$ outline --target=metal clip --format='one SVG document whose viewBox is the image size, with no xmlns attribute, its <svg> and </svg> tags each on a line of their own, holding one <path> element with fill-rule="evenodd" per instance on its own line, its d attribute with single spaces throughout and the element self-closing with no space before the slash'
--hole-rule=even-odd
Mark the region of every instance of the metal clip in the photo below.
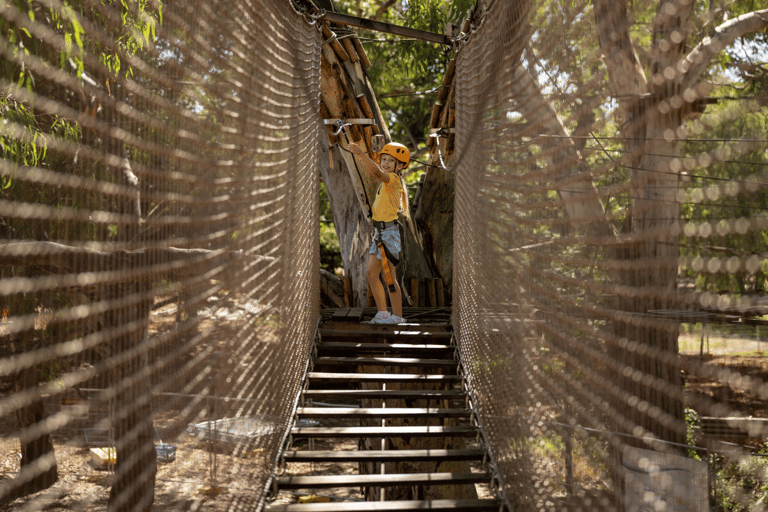
<svg viewBox="0 0 768 512">
<path fill-rule="evenodd" d="M 354 124 L 367 125 L 371 125 L 375 124 L 375 120 L 370 118 L 342 119 L 343 118 L 334 118 L 330 119 L 325 119 L 324 122 L 325 125 L 332 125 L 337 127 L 332 133 L 333 136 L 338 136 L 346 126 Z"/>
</svg>

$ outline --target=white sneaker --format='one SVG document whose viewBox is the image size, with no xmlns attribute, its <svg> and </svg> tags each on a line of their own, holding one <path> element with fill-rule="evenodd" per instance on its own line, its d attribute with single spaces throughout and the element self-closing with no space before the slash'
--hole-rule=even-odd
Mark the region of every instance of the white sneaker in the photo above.
<svg viewBox="0 0 768 512">
<path fill-rule="evenodd" d="M 392 314 L 389 315 L 389 316 L 384 319 L 381 323 L 390 324 L 396 324 L 405 323 L 406 321 L 405 319 L 399 316 Z"/>
<path fill-rule="evenodd" d="M 389 320 L 392 315 L 387 311 L 379 311 L 373 318 L 371 321 L 372 324 L 382 324 L 393 323 Z"/>
</svg>

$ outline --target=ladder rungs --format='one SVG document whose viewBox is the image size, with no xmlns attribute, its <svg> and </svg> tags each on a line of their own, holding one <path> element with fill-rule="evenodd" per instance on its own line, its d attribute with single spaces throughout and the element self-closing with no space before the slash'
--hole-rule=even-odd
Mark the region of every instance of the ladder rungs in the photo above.
<svg viewBox="0 0 768 512">
<path fill-rule="evenodd" d="M 360 462 L 373 461 L 378 462 L 407 461 L 414 462 L 482 460 L 485 451 L 478 449 L 457 449 L 453 450 L 439 449 L 426 449 L 422 450 L 363 450 L 341 451 L 320 451 L 300 450 L 286 451 L 284 455 L 286 462 L 335 462 L 339 463 L 348 462 Z"/>
<path fill-rule="evenodd" d="M 279 489 L 334 488 L 339 487 L 374 486 L 417 485 L 459 485 L 489 482 L 491 477 L 490 473 L 410 473 L 406 474 L 344 475 L 322 476 L 297 476 L 293 475 L 277 477 L 277 484 Z"/>
<path fill-rule="evenodd" d="M 299 407 L 296 412 L 297 416 L 304 418 L 414 418 L 437 417 L 467 417 L 471 414 L 471 410 L 467 409 L 441 408 L 337 408 Z"/>
<path fill-rule="evenodd" d="M 328 365 L 332 364 L 345 365 L 364 365 L 387 366 L 429 366 L 452 367 L 458 366 L 458 362 L 453 359 L 434 359 L 412 358 L 384 357 L 316 357 L 312 360 L 317 364 L 323 364 Z"/>
<path fill-rule="evenodd" d="M 457 382 L 461 381 L 461 377 L 457 375 L 416 374 L 396 374 L 374 373 L 357 374 L 341 373 L 319 372 L 309 372 L 308 379 L 312 379 L 341 382 Z"/>
<path fill-rule="evenodd" d="M 347 438 L 370 437 L 422 437 L 435 436 L 458 437 L 470 437 L 476 435 L 478 431 L 477 427 L 462 425 L 458 426 L 408 426 L 386 427 L 299 427 L 292 429 L 291 434 L 296 438 L 310 437 L 315 438 Z"/>
<path fill-rule="evenodd" d="M 472 500 L 468 499 L 460 500 L 442 499 L 438 500 L 388 501 L 336 502 L 301 504 L 272 505 L 266 508 L 266 512 L 375 512 L 428 510 L 432 512 L 448 512 L 463 511 L 467 512 L 492 511 L 497 512 L 501 504 L 500 500 L 484 500 L 478 499 Z"/>
</svg>

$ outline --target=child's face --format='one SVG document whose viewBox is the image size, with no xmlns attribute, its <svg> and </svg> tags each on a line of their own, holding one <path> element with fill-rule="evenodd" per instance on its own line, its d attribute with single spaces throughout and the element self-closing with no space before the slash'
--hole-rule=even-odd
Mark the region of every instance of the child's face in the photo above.
<svg viewBox="0 0 768 512">
<path fill-rule="evenodd" d="M 392 156 L 387 154 L 382 154 L 380 161 L 380 166 L 383 171 L 388 173 L 396 171 L 398 161 Z"/>
</svg>

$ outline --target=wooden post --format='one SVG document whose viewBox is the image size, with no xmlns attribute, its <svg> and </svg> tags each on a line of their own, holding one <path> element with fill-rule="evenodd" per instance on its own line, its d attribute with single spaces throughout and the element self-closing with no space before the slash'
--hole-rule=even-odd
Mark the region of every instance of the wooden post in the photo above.
<svg viewBox="0 0 768 512">
<path fill-rule="evenodd" d="M 346 277 L 342 279 L 344 289 L 344 303 L 345 307 L 353 307 L 353 300 L 351 279 Z"/>
<path fill-rule="evenodd" d="M 433 307 L 437 305 L 435 286 L 435 283 L 433 279 L 427 279 L 426 282 L 427 288 L 428 302 L 427 306 L 431 306 Z"/>
<path fill-rule="evenodd" d="M 418 278 L 413 277 L 411 280 L 411 296 L 414 307 L 420 307 L 419 296 L 419 285 Z"/>
<path fill-rule="evenodd" d="M 346 51 L 335 36 L 335 35 L 326 25 L 322 25 L 322 32 L 324 37 L 326 41 L 330 39 L 330 44 L 334 51 L 341 61 L 346 61 L 350 59 Z"/>
<path fill-rule="evenodd" d="M 439 307 L 445 307 L 445 298 L 442 278 L 438 278 L 434 280 L 435 284 L 436 294 L 436 305 Z"/>
<path fill-rule="evenodd" d="M 351 37 L 345 37 L 341 39 L 341 40 L 344 47 L 349 57 L 351 62 L 356 62 L 360 60 L 358 56 L 354 45 L 350 38 Z"/>
<path fill-rule="evenodd" d="M 355 47 L 364 69 L 370 68 L 371 63 L 364 49 L 363 45 L 359 41 L 355 36 L 352 40 Z"/>
</svg>

